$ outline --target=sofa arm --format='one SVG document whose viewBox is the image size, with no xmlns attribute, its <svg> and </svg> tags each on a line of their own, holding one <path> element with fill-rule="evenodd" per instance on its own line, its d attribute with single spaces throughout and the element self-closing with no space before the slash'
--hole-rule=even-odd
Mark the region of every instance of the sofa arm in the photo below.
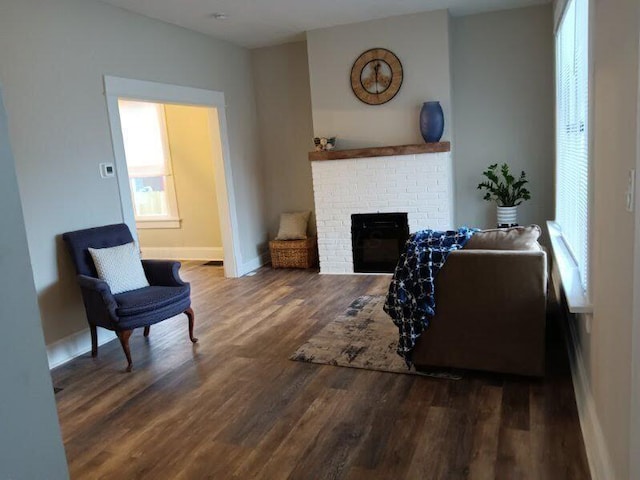
<svg viewBox="0 0 640 480">
<path fill-rule="evenodd" d="M 415 365 L 456 367 L 530 375 L 542 375 L 544 371 L 547 277 L 547 266 L 546 253 L 542 251 L 463 250 L 450 253 L 445 264 L 435 280 L 436 314 L 416 345 L 413 358 Z"/>
<path fill-rule="evenodd" d="M 100 279 L 84 275 L 78 275 L 77 279 L 81 289 L 84 304 L 89 322 L 103 327 L 113 329 L 113 324 L 118 322 L 118 318 L 116 312 L 117 306 L 117 302 L 108 284 Z"/>
<path fill-rule="evenodd" d="M 544 313 L 546 306 L 547 280 L 547 266 L 546 253 L 542 251 L 463 250 L 451 253 L 436 279 L 436 311 L 451 314 L 455 312 L 459 315 L 470 315 L 474 312 L 492 312 L 488 315 L 513 316 L 521 315 L 526 310 Z"/>
<path fill-rule="evenodd" d="M 158 260 L 142 260 L 143 267 L 148 280 L 151 285 L 166 286 L 183 286 L 187 284 L 179 277 L 179 270 L 181 266 L 181 263 L 176 261 Z"/>
<path fill-rule="evenodd" d="M 451 253 L 436 280 L 436 296 L 438 291 L 438 287 L 455 290 L 464 289 L 471 293 L 481 288 L 483 295 L 490 295 L 493 299 L 511 298 L 512 293 L 520 296 L 541 295 L 546 297 L 547 279 L 547 262 L 545 250 L 510 251 L 506 250 L 466 250 L 462 249 Z"/>
</svg>

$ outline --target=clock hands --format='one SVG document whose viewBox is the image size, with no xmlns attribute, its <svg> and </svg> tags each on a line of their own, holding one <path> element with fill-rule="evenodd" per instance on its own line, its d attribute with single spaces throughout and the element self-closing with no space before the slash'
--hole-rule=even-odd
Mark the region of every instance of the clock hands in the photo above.
<svg viewBox="0 0 640 480">
<path fill-rule="evenodd" d="M 374 66 L 375 75 L 375 79 L 376 95 L 380 94 L 379 93 L 378 87 L 379 83 L 378 78 L 378 71 L 380 67 L 380 63 L 378 62 L 376 62 Z"/>
<path fill-rule="evenodd" d="M 388 89 L 391 82 L 391 75 L 385 75 L 382 71 L 382 60 L 374 60 L 369 63 L 370 66 L 370 70 L 366 78 L 363 79 L 362 84 L 371 94 L 379 95 Z M 379 88 L 382 87 L 382 90 Z"/>
</svg>

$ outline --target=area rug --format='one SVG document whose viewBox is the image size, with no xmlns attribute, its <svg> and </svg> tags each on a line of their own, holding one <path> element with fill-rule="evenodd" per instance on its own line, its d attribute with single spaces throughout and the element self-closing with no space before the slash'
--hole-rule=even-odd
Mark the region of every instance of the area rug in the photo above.
<svg viewBox="0 0 640 480">
<path fill-rule="evenodd" d="M 299 348 L 289 359 L 293 360 L 312 363 L 407 374 L 422 375 L 441 378 L 460 379 L 459 375 L 442 371 L 417 372 L 413 367 L 409 370 L 403 359 L 396 353 L 398 330 L 390 318 L 383 310 L 384 296 L 367 296 L 356 298 L 344 313 L 331 322 Z"/>
</svg>

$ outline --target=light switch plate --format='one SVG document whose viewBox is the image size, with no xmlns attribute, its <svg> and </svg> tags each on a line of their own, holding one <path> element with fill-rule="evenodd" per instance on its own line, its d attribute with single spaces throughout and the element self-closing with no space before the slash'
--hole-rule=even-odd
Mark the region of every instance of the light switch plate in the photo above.
<svg viewBox="0 0 640 480">
<path fill-rule="evenodd" d="M 115 168 L 113 163 L 100 163 L 100 173 L 102 178 L 110 178 L 115 176 Z"/>
</svg>

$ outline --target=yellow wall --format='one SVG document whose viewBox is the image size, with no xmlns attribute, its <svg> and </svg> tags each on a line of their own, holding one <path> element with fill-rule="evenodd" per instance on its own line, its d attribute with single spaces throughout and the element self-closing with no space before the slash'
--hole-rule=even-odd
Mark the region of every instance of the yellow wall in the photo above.
<svg viewBox="0 0 640 480">
<path fill-rule="evenodd" d="M 216 195 L 212 144 L 207 108 L 177 105 L 165 105 L 167 128 L 181 227 L 177 229 L 138 229 L 141 248 L 200 248 L 204 247 L 221 248 L 222 242 Z"/>
</svg>

